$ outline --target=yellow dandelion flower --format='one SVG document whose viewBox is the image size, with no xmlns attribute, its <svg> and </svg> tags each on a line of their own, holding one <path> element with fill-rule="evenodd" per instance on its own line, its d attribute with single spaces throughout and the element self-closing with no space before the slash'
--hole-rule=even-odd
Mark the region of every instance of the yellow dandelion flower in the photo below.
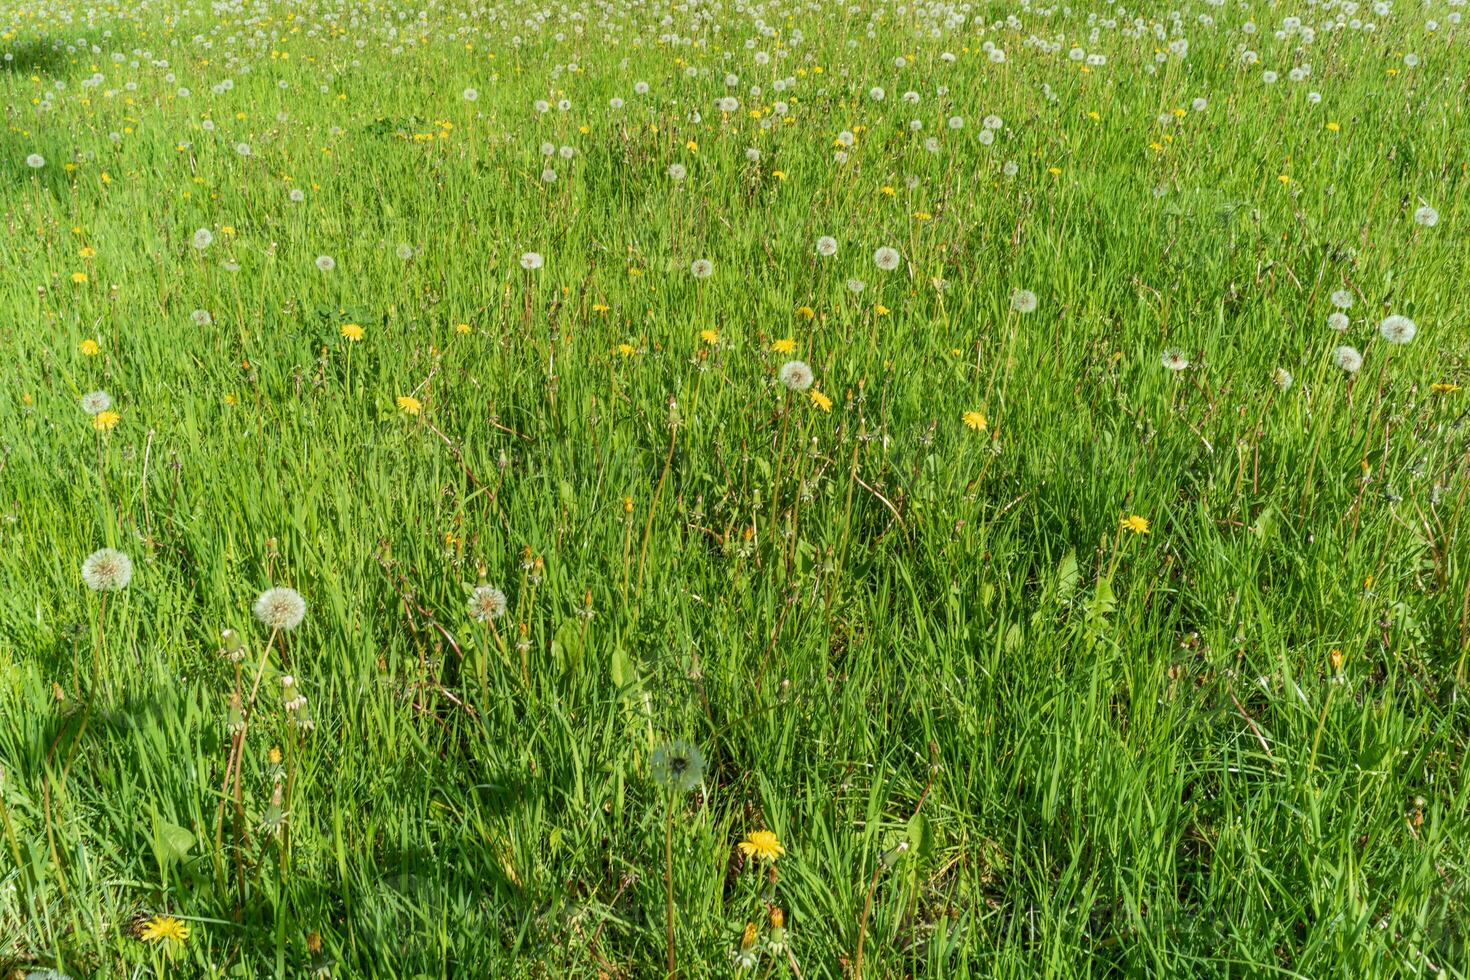
<svg viewBox="0 0 1470 980">
<path fill-rule="evenodd" d="M 705 329 L 700 332 L 699 336 L 704 343 L 711 345 L 718 343 L 719 339 L 718 331 L 711 329 Z"/>
<path fill-rule="evenodd" d="M 1130 515 L 1122 519 L 1120 523 L 1120 527 L 1135 534 L 1145 535 L 1150 533 L 1150 522 L 1145 518 L 1139 515 Z"/>
<path fill-rule="evenodd" d="M 1340 124 L 1334 121 L 1330 121 L 1326 123 L 1325 127 L 1328 131 L 1337 132 L 1340 130 Z"/>
<path fill-rule="evenodd" d="M 97 356 L 101 352 L 100 344 L 94 339 L 88 338 L 80 342 L 79 349 L 82 354 L 89 357 Z"/>
<path fill-rule="evenodd" d="M 364 331 L 363 327 L 355 323 L 346 323 L 341 326 L 340 331 L 340 335 L 345 339 L 352 342 L 360 342 L 364 336 Z"/>
<path fill-rule="evenodd" d="M 986 430 L 988 426 L 988 421 L 985 415 L 979 411 L 971 410 L 963 413 L 962 420 L 964 425 L 977 432 L 982 432 Z"/>
<path fill-rule="evenodd" d="M 801 318 L 812 319 L 815 317 L 815 312 L 813 308 L 804 304 L 803 306 L 796 308 L 795 315 Z"/>
<path fill-rule="evenodd" d="M 880 188 L 881 193 L 886 196 L 894 196 L 896 193 L 895 189 L 891 186 L 886 185 Z"/>
<path fill-rule="evenodd" d="M 796 349 L 796 342 L 791 338 L 781 338 L 774 341 L 771 345 L 771 350 L 776 353 L 787 354 L 793 353 Z"/>
<path fill-rule="evenodd" d="M 109 432 L 119 424 L 120 420 L 120 413 L 110 410 L 105 410 L 98 413 L 92 417 L 93 424 L 95 429 L 100 432 Z"/>
<path fill-rule="evenodd" d="M 420 414 L 422 410 L 422 403 L 416 398 L 412 396 L 404 395 L 398 397 L 396 401 L 398 408 L 406 414 L 416 416 Z"/>
<path fill-rule="evenodd" d="M 238 404 L 238 397 L 233 393 L 226 393 L 223 397 L 224 405 L 233 407 Z"/>
<path fill-rule="evenodd" d="M 880 303 L 875 305 L 874 311 L 877 316 L 887 316 L 892 310 Z"/>
<path fill-rule="evenodd" d="M 472 329 L 470 324 L 462 322 L 455 325 L 455 333 L 462 335 L 470 333 Z"/>
<path fill-rule="evenodd" d="M 621 343 L 616 348 L 617 352 L 624 357 L 631 357 L 637 352 L 633 345 L 626 343 Z"/>
<path fill-rule="evenodd" d="M 815 407 L 825 412 L 830 412 L 832 408 L 832 399 L 820 391 L 814 389 L 810 393 L 811 401 Z"/>
<path fill-rule="evenodd" d="M 145 942 L 167 941 L 174 944 L 182 944 L 187 941 L 191 930 L 179 920 L 169 915 L 156 915 L 142 926 L 139 936 Z"/>
<path fill-rule="evenodd" d="M 1450 382 L 1438 382 L 1431 385 L 1431 391 L 1438 393 L 1451 393 L 1461 390 L 1461 385 Z"/>
<path fill-rule="evenodd" d="M 78 253 L 81 258 L 90 258 L 95 256 L 95 249 L 90 246 L 83 246 Z"/>
<path fill-rule="evenodd" d="M 787 178 L 787 174 L 783 171 L 779 170 L 772 171 L 772 176 L 778 180 L 784 182 Z"/>
<path fill-rule="evenodd" d="M 763 861 L 773 861 L 785 854 L 785 850 L 774 833 L 768 830 L 757 830 L 749 833 L 738 845 L 741 852 L 748 858 L 753 858 Z"/>
<path fill-rule="evenodd" d="M 88 281 L 88 275 L 84 272 L 79 271 L 71 274 L 71 281 L 79 285 Z"/>
</svg>

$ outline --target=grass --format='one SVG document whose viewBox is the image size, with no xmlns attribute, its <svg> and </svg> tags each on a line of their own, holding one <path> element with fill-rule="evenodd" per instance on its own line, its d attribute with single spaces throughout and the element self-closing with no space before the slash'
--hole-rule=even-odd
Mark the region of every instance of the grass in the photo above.
<svg viewBox="0 0 1470 980">
<path fill-rule="evenodd" d="M 1470 953 L 1467 493 L 1466 69 L 1461 6 L 1182 5 L 1180 18 L 984 4 L 958 24 L 900 7 L 586 5 L 481 5 L 324 4 L 0 3 L 4 103 L 0 342 L 0 976 L 264 976 L 728 976 L 1464 976 Z M 132 557 L 126 589 L 89 591 L 81 562 L 103 546 Z M 307 606 L 298 628 L 270 628 L 251 609 L 269 587 L 297 589 Z M 504 590 L 505 614 L 480 623 L 469 602 L 479 583 Z M 1413 317 L 1418 336 L 1396 346 L 1377 330 L 1389 314 Z M 785 853 L 747 857 L 738 844 L 771 830 Z M 810 364 L 810 391 L 781 383 L 790 359 Z M 1338 290 L 1352 297 L 1344 333 L 1326 326 Z M 79 399 L 100 389 L 117 415 L 88 415 Z M 1356 374 L 1335 367 L 1339 344 L 1362 352 Z M 1317 33 L 1273 36 L 1296 15 Z"/>
</svg>

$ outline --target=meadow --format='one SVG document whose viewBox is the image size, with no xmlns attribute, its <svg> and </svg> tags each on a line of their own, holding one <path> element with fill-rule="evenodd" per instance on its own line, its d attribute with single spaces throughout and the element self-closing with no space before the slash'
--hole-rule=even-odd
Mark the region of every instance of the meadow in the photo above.
<svg viewBox="0 0 1470 980">
<path fill-rule="evenodd" d="M 0 977 L 1086 977 L 1465 977 L 1470 966 L 1470 560 L 1465 513 L 1470 487 L 1470 53 L 1460 0 L 1184 0 L 1160 3 L 408 0 L 0 0 L 0 215 Z"/>
</svg>

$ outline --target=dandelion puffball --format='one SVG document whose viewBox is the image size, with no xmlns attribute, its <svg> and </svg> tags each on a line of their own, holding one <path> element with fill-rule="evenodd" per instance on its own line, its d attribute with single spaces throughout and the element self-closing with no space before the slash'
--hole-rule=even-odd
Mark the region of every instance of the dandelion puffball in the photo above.
<svg viewBox="0 0 1470 980">
<path fill-rule="evenodd" d="M 260 594 L 253 606 L 254 615 L 263 625 L 272 630 L 288 631 L 297 627 L 303 620 L 306 612 L 306 602 L 296 590 L 286 587 L 274 587 Z"/>
<path fill-rule="evenodd" d="M 1332 354 L 1332 360 L 1335 366 L 1346 373 L 1351 374 L 1355 373 L 1362 367 L 1363 358 L 1360 352 L 1351 346 L 1344 345 L 1335 348 Z"/>
<path fill-rule="evenodd" d="M 814 379 L 813 371 L 806 362 L 799 360 L 786 361 L 780 369 L 778 375 L 781 382 L 789 389 L 795 391 L 806 391 L 812 386 Z"/>
<path fill-rule="evenodd" d="M 91 553 L 82 563 L 81 574 L 84 582 L 91 590 L 101 592 L 117 591 L 126 587 L 131 580 L 133 573 L 133 565 L 129 557 L 122 552 L 107 547 Z"/>
</svg>

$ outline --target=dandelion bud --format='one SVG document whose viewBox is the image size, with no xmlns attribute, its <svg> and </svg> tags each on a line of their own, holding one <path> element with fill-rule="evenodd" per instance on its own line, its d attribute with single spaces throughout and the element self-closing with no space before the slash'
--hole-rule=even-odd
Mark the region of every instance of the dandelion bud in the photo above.
<svg viewBox="0 0 1470 980">
<path fill-rule="evenodd" d="M 1344 656 L 1341 650 L 1337 648 L 1333 648 L 1329 654 L 1329 660 L 1334 671 L 1340 670 L 1343 664 Z"/>
</svg>

